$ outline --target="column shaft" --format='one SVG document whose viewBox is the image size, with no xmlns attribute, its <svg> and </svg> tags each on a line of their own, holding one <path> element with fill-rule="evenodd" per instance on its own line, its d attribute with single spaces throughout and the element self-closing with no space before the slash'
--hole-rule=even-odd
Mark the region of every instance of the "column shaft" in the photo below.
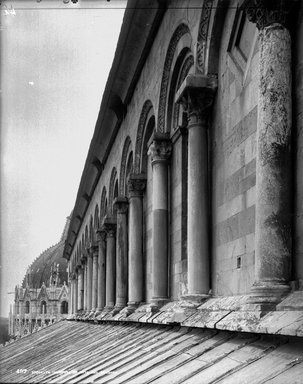
<svg viewBox="0 0 303 384">
<path fill-rule="evenodd" d="M 91 311 L 92 307 L 92 286 L 93 268 L 93 258 L 91 250 L 90 250 L 88 255 L 87 262 L 87 311 Z"/>
<path fill-rule="evenodd" d="M 106 308 L 112 308 L 115 304 L 115 297 L 116 275 L 116 247 L 115 230 L 106 228 L 107 233 L 106 242 Z"/>
<path fill-rule="evenodd" d="M 129 283 L 128 281 L 129 289 L 129 306 L 137 306 L 143 299 L 143 209 L 142 194 L 146 184 L 146 179 L 139 179 L 138 176 L 130 178 L 129 183 L 129 245 Z"/>
<path fill-rule="evenodd" d="M 106 232 L 103 230 L 99 230 L 97 231 L 98 237 L 99 252 L 98 263 L 98 293 L 97 310 L 100 311 L 105 307 L 106 289 L 106 272 L 105 268 L 106 264 Z"/>
<path fill-rule="evenodd" d="M 289 289 L 289 282 L 291 275 L 292 231 L 291 209 L 292 199 L 291 187 L 292 161 L 291 137 L 292 117 L 292 86 L 291 63 L 291 39 L 289 31 L 286 27 L 289 13 L 294 2 L 290 0 L 277 2 L 257 1 L 250 0 L 247 5 L 246 12 L 250 21 L 255 23 L 259 31 L 259 45 L 260 49 L 259 66 L 259 89 L 257 143 L 256 168 L 256 218 L 255 247 L 255 281 L 252 288 L 252 301 L 258 304 L 275 305 Z"/>
<path fill-rule="evenodd" d="M 115 305 L 117 309 L 123 308 L 127 305 L 128 291 L 128 242 L 127 215 L 128 203 L 126 198 L 117 198 L 114 203 L 117 208 L 117 225 L 116 248 L 116 301 Z"/>
<path fill-rule="evenodd" d="M 84 262 L 84 293 L 83 297 L 84 303 L 84 310 L 87 311 L 87 258 Z"/>
<path fill-rule="evenodd" d="M 209 204 L 208 189 L 208 157 L 207 126 L 205 118 L 202 124 L 200 120 L 190 121 L 188 136 L 188 217 L 187 221 L 188 257 L 188 291 L 189 295 L 195 295 L 208 294 L 210 288 L 209 281 L 209 234 L 208 211 Z"/>
<path fill-rule="evenodd" d="M 80 267 L 78 270 L 78 300 L 77 307 L 78 311 L 83 310 L 83 282 L 84 284 L 83 277 L 83 267 Z"/>
<path fill-rule="evenodd" d="M 154 140 L 150 148 L 150 152 L 152 156 L 153 184 L 153 199 L 152 204 L 153 208 L 153 245 L 152 268 L 152 300 L 155 305 L 161 305 L 161 301 L 168 299 L 168 162 L 171 152 L 171 145 L 166 135 L 163 137 L 158 137 L 154 136 Z"/>
<path fill-rule="evenodd" d="M 98 287 L 98 247 L 95 247 L 93 257 L 93 263 L 92 282 L 92 309 L 95 311 L 97 309 Z"/>
</svg>

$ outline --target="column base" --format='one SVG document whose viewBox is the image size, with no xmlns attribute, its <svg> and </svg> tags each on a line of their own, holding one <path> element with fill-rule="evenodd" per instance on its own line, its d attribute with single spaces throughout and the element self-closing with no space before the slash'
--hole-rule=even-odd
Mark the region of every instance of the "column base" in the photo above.
<svg viewBox="0 0 303 384">
<path fill-rule="evenodd" d="M 281 302 L 282 298 L 288 294 L 292 288 L 287 284 L 271 282 L 259 282 L 252 285 L 251 292 L 246 303 L 254 305 L 260 310 L 273 310 L 279 302 Z"/>
<path fill-rule="evenodd" d="M 127 305 L 127 309 L 126 307 L 128 315 L 132 314 L 139 306 L 141 302 L 128 302 Z"/>
<path fill-rule="evenodd" d="M 124 306 L 117 306 L 117 305 L 113 308 L 112 312 L 112 316 L 114 316 L 120 312 L 126 307 Z"/>
<path fill-rule="evenodd" d="M 169 301 L 170 303 L 170 299 L 166 298 L 158 297 L 150 299 L 152 300 L 148 308 L 148 312 L 150 312 L 154 313 L 159 311 L 161 307 L 162 307 L 168 303 Z"/>
<path fill-rule="evenodd" d="M 208 294 L 187 294 L 181 296 L 181 300 L 183 300 L 190 303 L 191 304 L 198 306 L 207 300 L 212 296 Z"/>
</svg>

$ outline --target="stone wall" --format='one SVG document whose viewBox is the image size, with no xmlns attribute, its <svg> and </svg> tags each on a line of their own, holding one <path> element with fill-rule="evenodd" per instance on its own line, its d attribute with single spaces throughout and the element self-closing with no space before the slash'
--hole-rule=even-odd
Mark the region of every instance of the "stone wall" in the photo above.
<svg viewBox="0 0 303 384">
<path fill-rule="evenodd" d="M 224 27 L 224 34 L 221 42 L 218 81 L 218 89 L 212 123 L 210 124 L 212 171 L 212 288 L 214 295 L 234 295 L 248 293 L 253 282 L 254 276 L 254 239 L 255 217 L 256 150 L 257 108 L 258 88 L 258 43 L 253 35 L 251 39 L 247 63 L 240 68 L 231 51 L 228 52 L 233 24 L 236 17 L 236 9 L 230 9 L 226 17 Z M 257 32 L 253 25 L 255 35 Z"/>
</svg>

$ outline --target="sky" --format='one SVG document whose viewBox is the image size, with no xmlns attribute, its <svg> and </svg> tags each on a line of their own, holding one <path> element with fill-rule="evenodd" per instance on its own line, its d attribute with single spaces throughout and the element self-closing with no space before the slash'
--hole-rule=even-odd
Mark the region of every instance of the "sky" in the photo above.
<svg viewBox="0 0 303 384">
<path fill-rule="evenodd" d="M 59 241 L 66 221 L 73 208 L 83 168 L 97 118 L 103 92 L 112 62 L 126 4 L 125 0 L 79 0 L 76 5 L 67 0 L 12 0 L 2 2 L 0 35 L 1 41 L 1 179 L 1 241 L 0 245 L 1 267 L 1 316 L 8 317 L 9 305 L 13 303 L 15 286 L 21 284 L 27 268 L 32 261 L 46 249 Z"/>
</svg>

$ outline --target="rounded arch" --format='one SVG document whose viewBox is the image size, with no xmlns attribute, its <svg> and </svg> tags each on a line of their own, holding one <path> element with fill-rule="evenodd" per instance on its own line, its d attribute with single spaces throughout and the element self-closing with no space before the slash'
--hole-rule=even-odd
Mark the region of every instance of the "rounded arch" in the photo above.
<svg viewBox="0 0 303 384">
<path fill-rule="evenodd" d="M 144 132 L 142 144 L 141 153 L 141 165 L 140 172 L 146 174 L 147 172 L 148 150 L 148 144 L 153 133 L 155 129 L 155 115 L 151 115 L 147 121 Z"/>
<path fill-rule="evenodd" d="M 171 75 L 171 69 L 176 58 L 176 56 L 183 48 L 188 47 L 190 48 L 192 40 L 189 28 L 186 24 L 183 23 L 178 26 L 173 34 L 169 44 L 165 59 L 163 72 L 161 84 L 159 105 L 158 114 L 158 124 L 156 128 L 158 131 L 163 132 L 165 131 L 165 121 L 167 106 L 167 97 Z"/>
<path fill-rule="evenodd" d="M 186 47 L 181 50 L 176 60 L 172 73 L 171 80 L 169 85 L 169 89 L 167 109 L 167 116 L 166 121 L 167 131 L 176 130 L 178 126 L 182 126 L 186 125 L 186 121 L 183 112 L 182 114 L 183 108 L 179 103 L 175 103 L 175 96 L 177 91 L 188 74 L 194 67 L 194 58 L 190 48 Z"/>
<path fill-rule="evenodd" d="M 140 115 L 137 133 L 136 140 L 135 148 L 134 165 L 134 171 L 136 174 L 140 173 L 141 160 L 142 146 L 143 137 L 146 124 L 146 123 L 148 119 L 151 114 L 154 115 L 154 111 L 153 106 L 150 100 L 146 100 L 144 104 Z"/>
<path fill-rule="evenodd" d="M 125 140 L 123 148 L 122 155 L 120 170 L 120 184 L 119 195 L 121 196 L 125 195 L 125 186 L 127 159 L 128 161 L 130 150 L 131 152 L 131 140 L 129 136 L 127 136 Z"/>
<path fill-rule="evenodd" d="M 88 248 L 88 243 L 89 239 L 88 234 L 88 228 L 86 224 L 85 231 L 85 248 Z"/>
<path fill-rule="evenodd" d="M 25 306 L 25 313 L 28 314 L 30 313 L 30 302 L 28 301 L 26 301 Z"/>
<path fill-rule="evenodd" d="M 101 223 L 106 214 L 107 208 L 107 193 L 106 188 L 104 185 L 101 196 L 100 214 L 100 223 Z"/>
<path fill-rule="evenodd" d="M 92 244 L 95 238 L 94 233 L 93 216 L 91 215 L 90 214 L 89 230 L 89 241 L 90 245 Z"/>
<path fill-rule="evenodd" d="M 113 203 L 115 196 L 115 189 L 118 184 L 117 175 L 117 171 L 115 167 L 112 169 L 111 178 L 110 176 L 109 194 L 109 208 L 111 215 L 113 212 Z"/>
<path fill-rule="evenodd" d="M 133 151 L 131 151 L 128 156 L 126 164 L 125 175 L 125 186 L 124 195 L 127 196 L 128 196 L 128 180 L 131 173 L 133 173 Z"/>
</svg>

